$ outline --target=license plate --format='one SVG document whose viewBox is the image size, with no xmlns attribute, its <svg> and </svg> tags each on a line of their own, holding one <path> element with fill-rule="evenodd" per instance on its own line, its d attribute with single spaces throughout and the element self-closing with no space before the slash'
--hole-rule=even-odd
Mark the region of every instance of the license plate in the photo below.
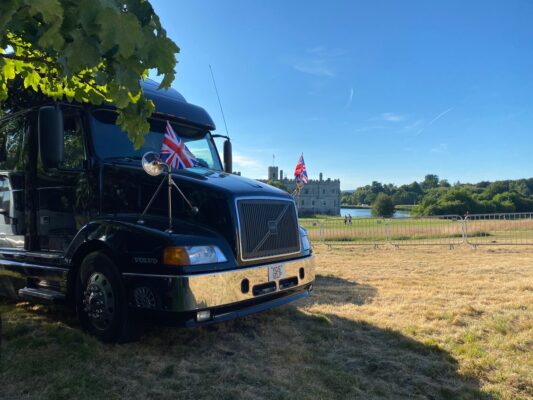
<svg viewBox="0 0 533 400">
<path fill-rule="evenodd" d="M 273 281 L 281 279 L 285 277 L 285 265 L 283 264 L 277 264 L 273 265 L 269 265 L 268 268 L 268 279 L 269 281 Z"/>
</svg>

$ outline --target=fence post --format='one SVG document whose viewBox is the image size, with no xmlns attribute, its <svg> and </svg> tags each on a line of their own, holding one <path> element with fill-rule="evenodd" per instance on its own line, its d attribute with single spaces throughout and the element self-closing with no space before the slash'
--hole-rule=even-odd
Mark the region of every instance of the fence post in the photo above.
<svg viewBox="0 0 533 400">
<path fill-rule="evenodd" d="M 467 244 L 468 242 L 468 234 L 467 223 L 468 217 L 466 217 L 463 219 L 460 217 L 459 216 L 461 223 L 462 227 L 463 243 L 463 244 Z"/>
<path fill-rule="evenodd" d="M 391 242 L 391 236 L 389 223 L 389 219 L 385 218 L 384 220 L 383 218 L 384 224 L 384 230 L 385 242 L 390 244 Z"/>
</svg>

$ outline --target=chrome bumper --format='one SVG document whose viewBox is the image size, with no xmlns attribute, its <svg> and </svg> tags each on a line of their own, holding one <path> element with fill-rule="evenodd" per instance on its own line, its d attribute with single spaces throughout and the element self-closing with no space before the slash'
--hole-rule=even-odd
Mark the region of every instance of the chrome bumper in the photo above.
<svg viewBox="0 0 533 400">
<path fill-rule="evenodd" d="M 165 311 L 180 312 L 186 312 L 215 307 L 225 306 L 247 300 L 258 299 L 275 294 L 302 289 L 314 281 L 315 277 L 314 264 L 314 258 L 310 256 L 305 258 L 278 262 L 259 266 L 242 268 L 226 271 L 194 275 L 178 276 L 123 273 L 124 278 L 130 288 L 148 286 L 158 293 L 161 301 L 160 309 Z M 297 278 L 297 284 L 286 288 L 280 288 L 279 280 L 276 280 L 275 290 L 264 294 L 254 294 L 253 288 L 264 284 L 269 283 L 268 266 L 283 264 L 285 268 L 285 279 L 292 278 Z M 248 280 L 249 291 L 244 293 L 242 289 L 242 280 Z M 300 278 L 300 268 L 304 269 L 304 279 Z"/>
</svg>

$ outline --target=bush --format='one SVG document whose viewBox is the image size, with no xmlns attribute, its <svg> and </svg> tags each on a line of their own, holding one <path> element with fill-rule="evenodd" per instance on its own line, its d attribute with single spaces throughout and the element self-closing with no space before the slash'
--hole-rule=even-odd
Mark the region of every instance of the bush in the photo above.
<svg viewBox="0 0 533 400">
<path fill-rule="evenodd" d="M 393 202 L 391 197 L 384 193 L 379 193 L 374 202 L 372 206 L 372 215 L 382 217 L 392 217 L 395 211 Z"/>
</svg>

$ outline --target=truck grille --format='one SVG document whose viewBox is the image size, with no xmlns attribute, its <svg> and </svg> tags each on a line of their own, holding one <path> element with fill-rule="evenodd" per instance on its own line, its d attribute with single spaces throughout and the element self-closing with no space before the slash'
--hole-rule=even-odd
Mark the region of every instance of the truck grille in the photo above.
<svg viewBox="0 0 533 400">
<path fill-rule="evenodd" d="M 240 252 L 242 261 L 246 261 L 274 257 L 296 253 L 300 251 L 300 243 L 297 217 L 294 202 L 285 200 L 265 199 L 242 199 L 237 201 L 237 209 L 239 221 Z"/>
</svg>

